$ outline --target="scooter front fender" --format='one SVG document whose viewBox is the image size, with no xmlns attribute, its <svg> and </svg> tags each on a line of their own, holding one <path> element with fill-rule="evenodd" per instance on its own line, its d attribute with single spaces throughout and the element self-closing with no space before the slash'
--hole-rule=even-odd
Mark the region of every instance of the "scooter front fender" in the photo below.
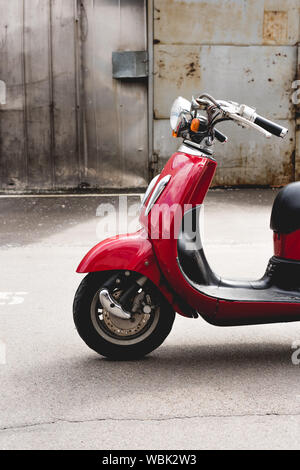
<svg viewBox="0 0 300 470">
<path fill-rule="evenodd" d="M 87 273 L 110 270 L 126 270 L 139 272 L 141 274 L 147 276 L 150 280 L 156 284 L 158 283 L 161 275 L 152 247 L 152 245 L 145 230 L 141 230 L 132 234 L 114 236 L 103 241 L 98 244 L 88 252 L 79 265 L 77 269 L 77 273 Z"/>
<path fill-rule="evenodd" d="M 154 283 L 172 306 L 176 312 L 184 316 L 191 316 L 189 306 L 183 307 L 179 306 L 175 296 L 171 289 L 166 283 L 159 268 L 153 249 L 152 244 L 145 230 L 141 230 L 135 233 L 126 235 L 119 235 L 102 241 L 88 252 L 79 265 L 77 269 L 77 273 L 88 273 L 104 271 L 124 270 L 133 271 L 145 276 Z"/>
</svg>

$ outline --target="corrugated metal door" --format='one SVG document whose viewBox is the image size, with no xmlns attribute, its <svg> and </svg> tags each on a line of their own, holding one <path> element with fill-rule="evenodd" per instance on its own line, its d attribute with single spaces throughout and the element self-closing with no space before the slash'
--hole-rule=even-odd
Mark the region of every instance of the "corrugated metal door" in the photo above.
<svg viewBox="0 0 300 470">
<path fill-rule="evenodd" d="M 0 107 L 0 190 L 20 191 L 69 189 L 80 187 L 98 188 L 135 187 L 146 185 L 148 171 L 147 118 L 147 80 L 116 81 L 112 77 L 112 52 L 116 50 L 147 50 L 146 1 L 130 0 L 0 0 L 0 77 L 7 85 L 7 103 Z"/>
<path fill-rule="evenodd" d="M 81 4 L 81 26 L 84 112 L 83 110 L 84 142 L 84 173 L 83 178 L 90 186 L 119 187 L 137 187 L 146 185 L 148 173 L 147 97 L 147 79 L 139 79 L 117 80 L 112 78 L 112 51 L 140 51 L 147 50 L 146 0 L 83 0 Z"/>
<path fill-rule="evenodd" d="M 73 0 L 0 0 L 0 77 L 7 85 L 7 97 L 6 104 L 0 108 L 0 186 L 2 190 L 22 191 L 27 190 L 46 190 L 56 188 L 76 187 L 80 181 L 79 154 L 77 126 L 77 116 L 78 106 L 76 90 L 75 17 L 75 5 Z"/>
</svg>

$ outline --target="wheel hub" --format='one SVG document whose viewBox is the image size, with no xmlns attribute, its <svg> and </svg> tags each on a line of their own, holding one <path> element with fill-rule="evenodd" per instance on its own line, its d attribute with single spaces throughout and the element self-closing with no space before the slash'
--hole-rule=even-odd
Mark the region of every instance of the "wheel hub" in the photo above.
<svg viewBox="0 0 300 470">
<path fill-rule="evenodd" d="M 145 314 L 141 315 L 137 314 L 134 315 L 131 320 L 123 320 L 116 317 L 112 315 L 104 309 L 102 313 L 103 317 L 103 321 L 108 330 L 109 330 L 116 335 L 121 336 L 130 336 L 135 335 L 141 331 L 146 325 L 149 320 L 150 315 Z"/>
<path fill-rule="evenodd" d="M 136 313 L 132 314 L 131 319 L 123 319 L 111 314 L 108 310 L 104 309 L 100 309 L 99 314 L 99 319 L 103 322 L 105 326 L 109 331 L 115 335 L 123 337 L 128 337 L 133 336 L 137 334 L 144 329 L 151 317 L 150 313 Z M 113 294 L 113 298 L 117 301 L 121 295 L 121 290 Z"/>
</svg>

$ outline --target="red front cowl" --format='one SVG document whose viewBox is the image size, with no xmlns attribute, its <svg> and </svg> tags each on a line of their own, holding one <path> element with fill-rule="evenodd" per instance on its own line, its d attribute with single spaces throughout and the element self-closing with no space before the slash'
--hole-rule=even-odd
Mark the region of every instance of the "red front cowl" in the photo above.
<svg viewBox="0 0 300 470">
<path fill-rule="evenodd" d="M 216 170 L 216 163 L 213 159 L 185 154 L 177 151 L 168 162 L 163 171 L 160 179 L 170 174 L 171 178 L 165 190 L 158 199 L 156 207 L 157 211 L 153 208 L 148 217 L 145 213 L 145 206 L 141 212 L 140 221 L 149 234 L 159 266 L 167 281 L 186 303 L 198 311 L 213 315 L 217 307 L 217 299 L 201 294 L 188 283 L 180 269 L 177 258 L 177 244 L 183 216 L 186 210 L 202 204 Z M 159 213 L 162 219 L 157 218 Z"/>
</svg>

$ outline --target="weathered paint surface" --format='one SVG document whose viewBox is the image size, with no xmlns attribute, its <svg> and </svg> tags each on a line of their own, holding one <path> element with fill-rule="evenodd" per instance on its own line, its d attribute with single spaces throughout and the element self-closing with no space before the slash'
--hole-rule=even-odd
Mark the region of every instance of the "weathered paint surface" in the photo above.
<svg viewBox="0 0 300 470">
<path fill-rule="evenodd" d="M 0 156 L 1 160 L 0 169 L 1 180 L 4 187 L 18 187 L 23 186 L 21 181 L 24 181 L 26 173 L 26 156 L 24 142 L 25 131 L 24 122 L 24 88 L 23 47 L 22 32 L 23 18 L 22 3 L 17 0 L 12 0 L 8 2 L 2 0 L 0 4 L 1 8 L 0 23 L 0 41 L 1 47 L 0 76 L 7 86 L 7 105 L 1 106 L 0 119 Z M 5 12 L 5 16 L 1 11 Z"/>
<path fill-rule="evenodd" d="M 147 85 L 145 81 L 132 82 L 112 80 L 111 56 L 112 50 L 145 50 L 147 46 L 145 16 L 146 0 L 0 0 L 0 77 L 7 85 L 7 101 L 0 108 L 0 190 L 50 190 L 83 187 L 96 188 L 145 186 L 148 175 L 147 120 Z M 154 150 L 161 166 L 179 142 L 171 138 L 167 120 L 173 99 L 180 95 L 187 97 L 205 90 L 219 97 L 229 98 L 255 106 L 261 114 L 287 124 L 290 129 L 290 136 L 279 146 L 277 140 L 265 141 L 260 135 L 236 128 L 232 129 L 230 143 L 217 153 L 220 163 L 214 184 L 281 184 L 300 177 L 300 133 L 299 110 L 291 101 L 293 80 L 300 79 L 299 66 L 299 0 L 154 0 Z"/>
<path fill-rule="evenodd" d="M 293 153 L 295 148 L 295 125 L 293 121 L 285 120 L 277 120 L 278 123 L 289 128 L 289 136 L 278 145 L 278 141 L 270 140 L 266 139 L 252 130 L 247 130 L 230 123 L 226 123 L 220 124 L 219 129 L 230 138 L 226 144 L 215 143 L 215 154 L 218 164 L 218 168 L 212 185 L 224 185 L 226 186 L 237 185 L 249 184 L 254 185 L 269 185 L 288 184 L 293 178 L 293 170 L 294 166 L 293 161 L 290 157 Z M 170 131 L 169 120 L 156 120 L 154 127 L 155 135 L 159 137 L 155 141 L 154 151 L 159 157 L 159 164 L 160 170 L 164 165 L 172 152 L 176 151 L 181 141 L 172 137 Z M 278 174 L 280 174 L 280 184 L 278 181 Z"/>
<path fill-rule="evenodd" d="M 204 90 L 220 99 L 225 98 L 255 106 L 271 119 L 293 118 L 294 107 L 291 101 L 292 85 L 295 75 L 297 60 L 297 47 L 274 46 L 186 46 L 158 45 L 156 49 L 155 60 L 155 103 L 154 110 L 156 118 L 168 118 L 171 103 L 178 95 L 182 95 L 189 99 Z"/>
<path fill-rule="evenodd" d="M 154 31 L 154 151 L 158 157 L 160 167 L 179 142 L 171 138 L 167 120 L 172 102 L 179 95 L 189 98 L 205 90 L 218 98 L 230 99 L 256 107 L 260 114 L 283 123 L 290 129 L 289 136 L 279 146 L 276 137 L 269 142 L 255 132 L 250 132 L 237 127 L 228 125 L 229 143 L 221 148 L 217 144 L 217 152 L 219 167 L 214 181 L 215 185 L 261 184 L 278 185 L 287 183 L 299 175 L 298 167 L 300 159 L 296 144 L 299 140 L 295 123 L 295 106 L 292 102 L 292 84 L 296 76 L 298 59 L 299 23 L 300 5 L 299 0 L 245 0 L 213 0 L 209 1 L 197 0 L 155 0 Z"/>
<path fill-rule="evenodd" d="M 74 1 L 22 0 L 0 0 L 0 40 L 1 48 L 0 75 L 7 84 L 7 104 L 0 109 L 0 182 L 2 190 L 51 189 L 64 186 L 74 187 L 79 183 L 76 142 L 76 106 L 74 37 Z"/>
<path fill-rule="evenodd" d="M 294 103 L 295 101 L 296 119 L 296 135 L 295 158 L 295 179 L 300 181 L 300 44 L 298 44 L 298 50 L 297 57 L 298 55 L 297 68 L 296 79 L 297 79 L 294 83 L 295 88 L 293 98 Z"/>
<path fill-rule="evenodd" d="M 82 84 L 85 106 L 83 118 L 84 136 L 84 154 L 83 179 L 93 186 L 99 185 L 99 176 L 103 187 L 137 187 L 146 185 L 148 177 L 147 97 L 147 80 L 117 80 L 112 78 L 112 51 L 125 50 L 138 51 L 147 49 L 145 17 L 145 1 L 135 0 L 103 0 L 96 2 L 92 0 L 83 0 L 82 5 L 82 16 L 85 20 L 82 27 L 83 82 Z"/>
<path fill-rule="evenodd" d="M 271 44 L 294 45 L 299 41 L 299 0 L 192 0 L 154 0 L 155 10 L 154 20 L 155 24 L 155 34 L 154 39 L 164 44 L 191 44 L 200 45 L 204 44 L 251 45 Z"/>
<path fill-rule="evenodd" d="M 113 50 L 147 50 L 146 37 L 145 1 L 115 0 L 0 0 L 0 79 L 7 84 L 7 101 L 0 109 L 0 190 L 51 190 L 84 187 L 96 188 L 145 186 L 148 175 L 147 98 L 147 82 L 118 82 L 112 79 L 111 55 Z"/>
</svg>

